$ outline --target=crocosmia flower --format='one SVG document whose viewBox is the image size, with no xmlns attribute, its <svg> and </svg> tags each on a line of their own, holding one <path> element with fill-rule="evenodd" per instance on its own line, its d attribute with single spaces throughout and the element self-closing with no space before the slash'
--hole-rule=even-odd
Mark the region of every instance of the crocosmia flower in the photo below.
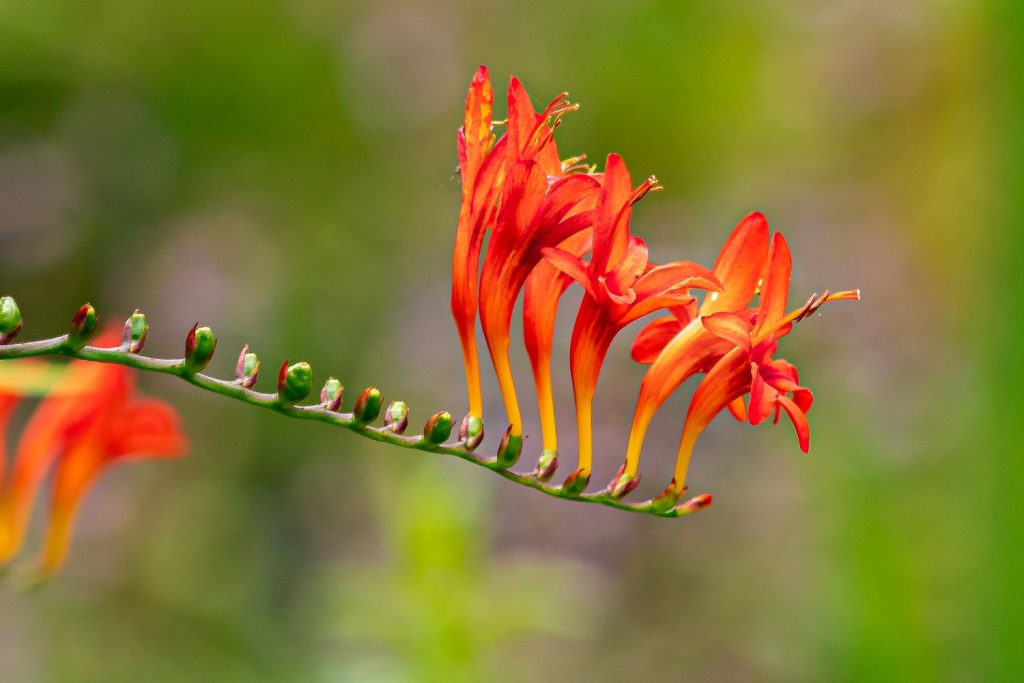
<svg viewBox="0 0 1024 683">
<path fill-rule="evenodd" d="M 655 187 L 655 181 L 650 179 L 633 189 L 629 173 L 621 157 L 612 153 L 608 160 L 594 215 L 592 258 L 586 263 L 578 255 L 556 248 L 545 249 L 544 254 L 549 263 L 579 283 L 585 291 L 585 297 L 576 319 L 570 349 L 570 367 L 576 406 L 579 447 L 579 463 L 574 478 L 585 481 L 590 475 L 592 463 L 592 402 L 602 364 L 609 348 L 618 331 L 632 322 L 658 309 L 670 306 L 684 307 L 694 302 L 690 288 L 719 290 L 720 286 L 714 275 L 705 268 L 692 262 L 682 261 L 656 266 L 648 262 L 648 249 L 642 240 L 630 234 L 630 220 L 633 205 Z"/>
<path fill-rule="evenodd" d="M 118 365 L 73 361 L 65 377 L 38 406 L 23 430 L 15 448 L 10 470 L 2 480 L 0 499 L 0 564 L 10 561 L 21 548 L 32 507 L 44 479 L 52 470 L 53 488 L 41 566 L 44 575 L 56 571 L 65 559 L 77 510 L 90 485 L 109 465 L 134 459 L 178 457 L 184 453 L 185 443 L 175 411 L 163 402 L 136 397 L 132 370 Z M 0 392 L 0 445 L 6 442 L 7 418 L 20 397 L 15 389 L 6 383 Z M 97 344 L 113 346 L 121 341 L 108 335 Z"/>
<path fill-rule="evenodd" d="M 775 233 L 766 258 L 762 257 L 769 230 L 763 216 L 754 213 L 739 225 L 723 250 L 715 269 L 726 289 L 721 295 L 710 294 L 689 322 L 659 320 L 643 331 L 634 347 L 634 356 L 645 361 L 674 324 L 678 329 L 658 353 L 644 379 L 634 419 L 624 472 L 636 472 L 643 435 L 652 415 L 670 393 L 689 377 L 702 372 L 706 373 L 691 399 L 680 442 L 673 480 L 657 502 L 663 506 L 675 505 L 684 490 L 690 457 L 699 436 L 715 416 L 728 406 L 737 417 L 758 424 L 774 412 L 776 422 L 783 410 L 795 425 L 801 450 L 809 449 L 809 429 L 806 416 L 813 400 L 811 392 L 800 385 L 796 368 L 786 362 L 772 359 L 778 339 L 789 333 L 793 324 L 829 301 L 860 299 L 859 289 L 814 297 L 800 308 L 785 314 L 791 270 L 791 256 L 783 235 Z M 761 283 L 758 304 L 748 309 L 757 281 Z M 760 263 L 760 277 L 755 280 L 751 272 Z M 726 296 L 733 282 L 733 298 Z M 750 394 L 749 410 L 743 399 Z"/>
</svg>

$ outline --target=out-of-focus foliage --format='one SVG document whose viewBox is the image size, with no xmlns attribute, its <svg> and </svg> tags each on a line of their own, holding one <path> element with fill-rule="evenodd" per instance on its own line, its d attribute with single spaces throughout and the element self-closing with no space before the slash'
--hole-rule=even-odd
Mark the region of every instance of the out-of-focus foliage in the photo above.
<svg viewBox="0 0 1024 683">
<path fill-rule="evenodd" d="M 437 410 L 465 411 L 461 366 L 447 305 L 448 267 L 457 201 L 454 138 L 466 86 L 476 64 L 487 62 L 498 82 L 514 71 L 543 102 L 565 88 L 584 106 L 558 130 L 565 153 L 622 153 L 637 177 L 655 172 L 668 190 L 638 205 L 633 225 L 661 258 L 709 261 L 737 219 L 756 208 L 787 235 L 795 255 L 794 296 L 827 286 L 862 286 L 866 301 L 824 312 L 782 346 L 817 393 L 811 456 L 801 457 L 789 432 L 714 424 L 691 471 L 692 485 L 717 494 L 712 509 L 686 521 L 647 519 L 545 499 L 454 462 L 400 452 L 310 424 L 293 424 L 158 378 L 140 378 L 144 389 L 180 406 L 194 448 L 186 461 L 124 467 L 91 492 L 65 574 L 39 594 L 0 593 L 0 656 L 5 680 L 107 681 L 675 679 L 731 680 L 1012 680 L 1019 672 L 1020 509 L 1016 295 L 1020 290 L 1022 28 L 1016 7 L 961 1 L 469 2 L 336 3 L 325 0 L 10 2 L 0 5 L 0 289 L 18 298 L 31 336 L 58 332 L 86 299 L 105 312 L 146 310 L 152 327 L 146 350 L 172 356 L 195 321 L 214 326 L 221 350 L 210 369 L 230 377 L 236 351 L 248 341 L 270 368 L 286 356 L 345 381 L 350 399 L 370 382 L 411 405 L 411 429 Z M 623 334 L 598 388 L 595 481 L 606 481 L 620 463 L 641 368 L 628 362 Z M 653 425 L 640 495 L 656 493 L 670 467 L 685 404 L 680 396 Z M 490 448 L 502 413 L 489 377 Z M 566 376 L 558 387 L 560 420 L 572 420 Z M 563 320 L 555 362 L 564 364 L 570 319 Z"/>
</svg>

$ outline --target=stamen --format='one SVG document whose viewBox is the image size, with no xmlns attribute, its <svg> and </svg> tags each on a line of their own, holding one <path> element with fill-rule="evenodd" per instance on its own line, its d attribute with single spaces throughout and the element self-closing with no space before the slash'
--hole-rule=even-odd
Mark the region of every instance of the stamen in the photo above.
<svg viewBox="0 0 1024 683">
<path fill-rule="evenodd" d="M 651 175 L 635 190 L 628 203 L 630 207 L 639 201 L 650 192 L 658 192 L 663 190 L 664 188 L 657 180 L 656 176 Z"/>
</svg>

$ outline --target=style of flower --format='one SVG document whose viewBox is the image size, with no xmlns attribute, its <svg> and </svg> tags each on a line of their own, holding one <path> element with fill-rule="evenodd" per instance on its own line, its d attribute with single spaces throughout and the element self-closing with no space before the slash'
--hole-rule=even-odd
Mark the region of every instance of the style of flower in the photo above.
<svg viewBox="0 0 1024 683">
<path fill-rule="evenodd" d="M 570 486 L 586 485 L 592 469 L 592 405 L 599 374 L 606 354 L 617 332 L 635 320 L 664 307 L 683 307 L 695 303 L 690 288 L 720 290 L 721 286 L 713 274 L 704 267 L 686 260 L 656 266 L 648 262 L 648 249 L 642 240 L 630 234 L 630 222 L 633 204 L 658 186 L 652 177 L 634 189 L 624 161 L 618 155 L 610 154 L 593 217 L 593 253 L 589 262 L 585 262 L 576 254 L 557 248 L 544 249 L 544 255 L 550 264 L 578 282 L 585 290 L 585 297 L 577 316 L 570 346 L 570 367 L 576 407 L 579 449 L 578 467 L 566 484 Z M 635 486 L 636 479 L 623 483 Z"/>
<path fill-rule="evenodd" d="M 10 471 L 6 477 L 0 476 L 0 565 L 8 562 L 20 551 L 33 504 L 45 477 L 53 469 L 53 488 L 48 525 L 40 565 L 42 574 L 53 574 L 65 560 L 77 510 L 89 487 L 108 466 L 133 459 L 157 457 L 168 458 L 181 456 L 185 450 L 185 439 L 180 431 L 176 412 L 164 402 L 135 397 L 132 370 L 118 365 L 72 361 L 67 375 L 38 406 L 25 427 L 16 446 Z M 0 448 L 6 439 L 7 417 L 22 397 L 11 387 L 0 388 Z M 117 337 L 106 335 L 96 345 L 115 346 L 121 342 Z"/>
<path fill-rule="evenodd" d="M 769 234 L 765 218 L 755 213 L 740 224 L 719 258 L 715 274 L 721 273 L 726 294 L 730 291 L 728 282 L 736 282 L 732 301 L 710 295 L 696 315 L 661 349 L 644 379 L 634 419 L 624 472 L 636 467 L 643 434 L 653 412 L 682 381 L 699 372 L 706 372 L 691 400 L 682 433 L 672 482 L 654 502 L 658 507 L 670 507 L 678 501 L 686 487 L 686 476 L 693 449 L 699 436 L 718 413 L 728 406 L 736 417 L 757 425 L 774 412 L 776 423 L 784 410 L 796 429 L 801 450 L 809 450 L 809 428 L 806 415 L 814 399 L 809 389 L 801 386 L 795 366 L 773 358 L 778 340 L 790 332 L 792 325 L 829 301 L 860 299 L 859 289 L 812 297 L 804 306 L 785 314 L 791 271 L 791 255 L 783 235 L 775 233 L 766 260 L 758 259 Z M 649 354 L 654 334 L 664 334 L 667 321 L 657 321 L 642 334 L 634 350 L 637 357 Z M 759 303 L 751 309 L 746 308 L 754 293 L 750 286 L 751 281 L 760 282 Z M 751 266 L 759 261 L 765 264 L 760 278 L 753 280 Z M 749 410 L 744 402 L 745 395 L 750 394 Z"/>
</svg>

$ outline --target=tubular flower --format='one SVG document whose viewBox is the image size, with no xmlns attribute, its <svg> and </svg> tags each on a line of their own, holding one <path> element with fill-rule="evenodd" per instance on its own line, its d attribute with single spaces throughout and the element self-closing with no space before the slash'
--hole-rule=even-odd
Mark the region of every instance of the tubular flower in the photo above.
<svg viewBox="0 0 1024 683">
<path fill-rule="evenodd" d="M 728 310 L 709 300 L 711 305 L 674 337 L 654 361 L 648 375 L 658 371 L 662 377 L 664 366 L 687 356 L 699 359 L 702 370 L 706 373 L 691 399 L 681 438 L 672 482 L 655 503 L 663 507 L 674 505 L 685 490 L 686 475 L 693 448 L 699 436 L 715 416 L 728 406 L 738 418 L 757 424 L 774 412 L 776 421 L 784 410 L 795 426 L 801 448 L 805 453 L 809 447 L 809 430 L 806 415 L 813 401 L 811 391 L 799 385 L 796 368 L 786 362 L 772 359 L 778 339 L 789 333 L 793 324 L 829 301 L 860 299 L 859 290 L 814 296 L 803 306 L 786 315 L 785 311 L 791 272 L 791 255 L 783 235 L 775 233 L 763 271 L 758 305 L 751 309 Z M 743 401 L 747 393 L 751 395 L 749 411 Z"/>
<path fill-rule="evenodd" d="M 552 134 L 561 114 L 574 108 L 566 103 L 564 94 L 556 98 L 541 114 L 535 113 L 520 82 L 513 78 L 509 88 L 508 134 L 505 138 L 506 173 L 502 181 L 493 230 L 482 265 L 479 296 L 481 324 L 498 380 L 510 424 L 509 447 L 517 450 L 522 438 L 522 423 L 509 360 L 511 318 L 515 303 L 530 274 L 542 259 L 542 249 L 556 246 L 591 226 L 593 207 L 600 184 L 598 179 L 571 166 L 572 160 L 564 164 L 559 160 Z"/>
<path fill-rule="evenodd" d="M 544 259 L 534 269 L 529 276 L 525 286 L 523 304 L 524 338 L 533 374 L 540 418 L 543 443 L 542 462 L 546 462 L 546 466 L 540 466 L 540 473 L 549 470 L 552 474 L 557 464 L 557 440 L 551 376 L 551 356 L 557 311 L 561 296 L 575 280 Z M 589 230 L 578 233 L 560 244 L 557 248 L 581 259 L 592 247 L 592 237 Z"/>
<path fill-rule="evenodd" d="M 4 480 L 0 500 L 0 564 L 10 561 L 21 547 L 33 503 L 46 474 L 53 468 L 53 491 L 41 567 L 43 574 L 51 574 L 61 566 L 65 558 L 75 517 L 80 503 L 89 486 L 106 467 L 115 463 L 143 457 L 177 457 L 183 454 L 186 445 L 174 410 L 163 402 L 135 397 L 131 371 L 123 366 L 73 361 L 62 383 L 37 407 L 17 443 L 9 476 Z M 9 389 L 0 395 L 0 444 L 7 428 L 4 414 L 21 398 Z M 119 342 L 107 335 L 101 342 L 112 347 Z"/>
<path fill-rule="evenodd" d="M 592 403 L 600 370 L 610 345 L 618 331 L 635 320 L 663 307 L 686 307 L 695 301 L 689 290 L 693 288 L 720 290 L 719 282 L 710 271 L 692 262 L 680 261 L 654 267 L 648 260 L 648 250 L 643 241 L 629 233 L 632 205 L 657 186 L 651 177 L 634 190 L 626 165 L 619 156 L 612 154 L 608 158 L 604 177 L 594 214 L 592 259 L 585 264 L 577 254 L 556 248 L 544 249 L 544 256 L 553 266 L 581 284 L 586 294 L 574 326 L 570 350 L 570 366 L 576 406 L 579 446 L 578 470 L 570 479 L 584 482 L 589 478 L 592 464 Z"/>
</svg>

